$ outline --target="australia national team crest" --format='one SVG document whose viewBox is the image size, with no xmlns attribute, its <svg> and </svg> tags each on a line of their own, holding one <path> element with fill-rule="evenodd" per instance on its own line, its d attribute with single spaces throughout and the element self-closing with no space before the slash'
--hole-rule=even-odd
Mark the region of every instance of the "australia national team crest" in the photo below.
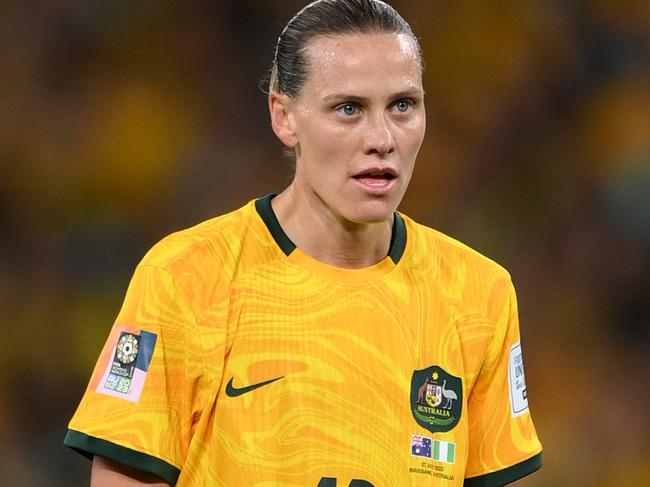
<svg viewBox="0 0 650 487">
<path fill-rule="evenodd" d="M 434 433 L 449 431 L 457 425 L 462 413 L 462 383 L 461 379 L 450 374 L 440 367 L 435 365 L 424 369 L 414 371 L 411 380 L 410 403 L 413 416 L 419 425 Z"/>
</svg>

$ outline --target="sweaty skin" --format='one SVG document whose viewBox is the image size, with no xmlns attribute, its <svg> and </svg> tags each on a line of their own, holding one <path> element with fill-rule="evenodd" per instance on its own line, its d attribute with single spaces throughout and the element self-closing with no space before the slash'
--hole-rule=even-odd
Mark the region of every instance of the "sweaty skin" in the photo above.
<svg viewBox="0 0 650 487">
<path fill-rule="evenodd" d="M 290 186 L 272 201 L 273 207 L 283 228 L 296 245 L 316 259 L 336 266 L 355 268 L 370 266 L 386 256 L 389 247 L 393 215 L 407 188 L 424 135 L 426 122 L 421 67 L 418 49 L 411 38 L 406 34 L 371 33 L 316 37 L 308 44 L 309 74 L 300 94 L 295 99 L 273 91 L 268 98 L 274 131 L 281 140 L 296 152 L 296 175 Z"/>
</svg>

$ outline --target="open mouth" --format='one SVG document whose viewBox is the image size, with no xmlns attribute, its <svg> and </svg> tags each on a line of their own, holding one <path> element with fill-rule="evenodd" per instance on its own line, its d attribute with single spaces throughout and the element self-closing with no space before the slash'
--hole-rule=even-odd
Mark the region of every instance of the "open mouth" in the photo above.
<svg viewBox="0 0 650 487">
<path fill-rule="evenodd" d="M 390 172 L 378 171 L 372 171 L 370 172 L 365 172 L 354 176 L 354 179 L 359 180 L 363 180 L 367 179 L 370 180 L 392 180 L 396 178 L 396 175 Z"/>
<path fill-rule="evenodd" d="M 398 177 L 393 171 L 389 170 L 378 169 L 376 170 L 372 170 L 366 171 L 354 176 L 353 179 L 359 184 L 366 189 L 374 192 L 379 191 L 386 191 L 393 185 L 393 181 Z"/>
</svg>

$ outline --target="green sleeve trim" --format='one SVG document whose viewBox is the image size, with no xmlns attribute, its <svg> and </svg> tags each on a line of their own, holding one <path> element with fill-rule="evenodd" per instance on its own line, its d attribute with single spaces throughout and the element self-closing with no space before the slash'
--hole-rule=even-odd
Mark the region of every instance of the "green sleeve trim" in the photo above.
<svg viewBox="0 0 650 487">
<path fill-rule="evenodd" d="M 532 473 L 540 468 L 542 464 L 542 452 L 522 462 L 499 471 L 494 472 L 476 477 L 466 478 L 464 482 L 464 487 L 499 487 L 510 483 Z"/>
<path fill-rule="evenodd" d="M 180 474 L 180 470 L 172 465 L 156 457 L 133 450 L 102 439 L 96 438 L 74 430 L 68 430 L 63 443 L 74 450 L 88 458 L 92 459 L 95 454 L 118 462 L 125 465 L 153 474 L 163 479 L 172 486 L 175 485 Z"/>
</svg>

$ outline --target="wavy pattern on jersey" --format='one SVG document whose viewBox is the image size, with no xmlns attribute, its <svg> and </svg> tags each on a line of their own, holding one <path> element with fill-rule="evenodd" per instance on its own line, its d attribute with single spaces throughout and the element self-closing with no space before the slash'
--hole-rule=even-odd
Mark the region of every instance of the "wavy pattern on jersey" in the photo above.
<svg viewBox="0 0 650 487">
<path fill-rule="evenodd" d="M 119 445 L 153 455 L 173 465 L 180 466 L 185 455 L 190 433 L 187 417 L 191 407 L 187 400 L 193 377 L 199 372 L 191 369 L 191 363 L 201 363 L 199 349 L 188 345 L 188 337 L 192 335 L 191 314 L 183 302 L 176 297 L 177 292 L 173 281 L 167 272 L 150 266 L 140 266 L 136 272 L 129 288 L 126 299 L 96 367 L 88 389 L 70 427 L 94 437 L 103 438 Z M 147 373 L 144 389 L 139 402 L 134 404 L 118 398 L 104 396 L 95 392 L 103 373 L 110 364 L 120 332 L 124 330 L 138 334 L 143 328 L 158 336 L 153 359 Z M 179 441 L 169 441 L 175 437 Z"/>
<path fill-rule="evenodd" d="M 470 438 L 472 447 L 469 454 L 467 474 L 473 476 L 500 470 L 529 458 L 542 450 L 529 413 L 513 418 L 511 412 L 509 399 L 510 395 L 507 372 L 510 346 L 520 340 L 518 322 L 518 316 L 515 292 L 510 282 L 501 280 L 495 285 L 501 297 L 500 301 L 504 303 L 496 320 L 495 332 L 487 349 L 483 368 L 476 382 L 470 404 L 476 414 L 470 421 Z"/>
<path fill-rule="evenodd" d="M 404 372 L 404 361 L 415 363 L 416 345 L 394 303 L 400 299 L 386 300 L 387 290 L 377 286 L 353 287 L 324 281 L 307 274 L 299 268 L 280 268 L 274 264 L 256 268 L 250 275 L 242 277 L 233 296 L 236 312 L 236 339 L 226 369 L 242 384 L 253 383 L 278 376 L 286 377 L 240 398 L 223 400 L 221 414 L 228 417 L 220 422 L 233 427 L 219 429 L 218 440 L 224 455 L 234 463 L 221 474 L 227 483 L 236 481 L 227 474 L 249 469 L 252 465 L 278 480 L 289 482 L 299 472 L 299 479 L 311 478 L 315 487 L 321 476 L 357 475 L 365 471 L 380 485 L 396 485 L 407 468 L 401 455 L 395 454 L 394 441 L 404 442 L 403 417 L 409 413 L 407 401 L 410 377 Z M 264 370 L 254 366 L 261 362 L 265 364 Z M 246 478 L 254 486 L 256 478 Z M 304 480 L 295 483 L 306 485 Z"/>
<path fill-rule="evenodd" d="M 363 282 L 358 271 L 350 282 L 331 280 L 315 274 L 283 255 L 251 203 L 244 208 L 166 238 L 149 252 L 136 272 L 119 316 L 70 428 L 161 458 L 182 470 L 177 486 L 316 487 L 321 477 L 336 477 L 339 485 L 347 485 L 352 478 L 367 479 L 376 487 L 415 486 L 462 486 L 464 475 L 478 475 L 504 468 L 532 455 L 541 449 L 528 413 L 512 420 L 508 401 L 507 366 L 509 345 L 519 338 L 514 293 L 507 272 L 470 249 L 405 217 L 408 244 L 400 264 Z M 140 401 L 136 404 L 94 393 L 121 330 L 149 330 L 159 337 Z M 432 434 L 415 423 L 410 408 L 411 374 L 434 364 L 463 380 L 463 414 L 457 426 L 449 432 Z M 456 443 L 456 462 L 443 467 L 454 481 L 408 472 L 423 461 L 411 455 L 410 440 L 413 433 Z M 226 396 L 224 389 L 230 378 L 238 388 L 279 377 L 283 378 L 236 397 Z"/>
</svg>

